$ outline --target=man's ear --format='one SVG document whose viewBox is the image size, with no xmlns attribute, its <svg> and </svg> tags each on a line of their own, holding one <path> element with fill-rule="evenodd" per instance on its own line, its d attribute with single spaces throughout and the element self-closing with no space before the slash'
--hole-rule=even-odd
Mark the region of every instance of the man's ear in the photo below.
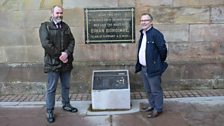
<svg viewBox="0 0 224 126">
<path fill-rule="evenodd" d="M 53 15 L 53 13 L 50 9 L 49 14 L 51 18 Z"/>
</svg>

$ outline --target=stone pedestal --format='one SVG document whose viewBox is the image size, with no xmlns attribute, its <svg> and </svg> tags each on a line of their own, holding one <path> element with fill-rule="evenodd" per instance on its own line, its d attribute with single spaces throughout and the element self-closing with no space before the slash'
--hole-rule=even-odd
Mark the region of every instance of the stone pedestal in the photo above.
<svg viewBox="0 0 224 126">
<path fill-rule="evenodd" d="M 109 110 L 126 109 L 130 109 L 130 92 L 129 75 L 128 70 L 95 70 L 94 72 L 93 70 L 92 83 L 92 93 L 91 91 L 92 99 L 92 109 L 95 110 Z"/>
</svg>

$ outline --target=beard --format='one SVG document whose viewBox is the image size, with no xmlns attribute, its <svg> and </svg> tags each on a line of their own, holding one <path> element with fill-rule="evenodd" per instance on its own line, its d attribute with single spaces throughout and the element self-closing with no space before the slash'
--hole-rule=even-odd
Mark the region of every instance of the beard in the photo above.
<svg viewBox="0 0 224 126">
<path fill-rule="evenodd" d="M 52 17 L 52 20 L 57 23 L 60 23 L 63 19 L 63 17 L 61 16 L 59 17 Z"/>
</svg>

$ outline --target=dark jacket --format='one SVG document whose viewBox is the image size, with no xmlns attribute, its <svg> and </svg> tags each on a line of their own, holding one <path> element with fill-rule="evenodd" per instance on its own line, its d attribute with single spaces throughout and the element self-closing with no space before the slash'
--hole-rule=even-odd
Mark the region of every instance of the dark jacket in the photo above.
<svg viewBox="0 0 224 126">
<path fill-rule="evenodd" d="M 72 67 L 73 58 L 73 54 L 75 43 L 74 37 L 73 36 L 68 25 L 66 23 L 62 22 L 61 24 L 61 28 L 59 30 L 54 23 L 55 22 L 43 22 L 45 23 L 41 23 L 41 25 L 39 29 L 39 35 L 42 46 L 44 49 L 45 54 L 44 59 L 44 72 L 50 72 L 48 71 L 59 72 L 68 71 L 72 70 L 73 66 Z M 59 60 L 59 58 L 61 54 L 61 52 L 67 52 L 68 56 L 68 61 L 67 63 L 63 63 L 63 62 Z"/>
<path fill-rule="evenodd" d="M 166 42 L 162 33 L 156 29 L 152 27 L 146 32 L 147 37 L 146 48 L 146 63 L 148 76 L 151 77 L 159 75 L 163 75 L 162 74 L 166 69 L 168 66 L 169 65 L 165 62 L 167 55 L 167 51 Z M 140 39 L 138 45 L 137 58 L 137 62 L 135 68 L 136 68 L 135 72 L 137 73 L 137 72 L 141 71 L 142 66 L 139 62 L 139 51 L 141 46 L 143 35 L 141 29 L 140 34 L 141 32 Z"/>
</svg>

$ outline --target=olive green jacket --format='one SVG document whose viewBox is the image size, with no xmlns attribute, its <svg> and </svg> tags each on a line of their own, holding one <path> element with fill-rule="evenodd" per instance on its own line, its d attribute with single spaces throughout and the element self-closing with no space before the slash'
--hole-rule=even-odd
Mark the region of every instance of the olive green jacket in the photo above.
<svg viewBox="0 0 224 126">
<path fill-rule="evenodd" d="M 61 24 L 61 28 L 57 28 L 54 22 L 43 22 L 45 23 L 41 23 L 41 25 L 39 29 L 39 35 L 42 46 L 44 49 L 45 54 L 44 57 L 44 72 L 50 72 L 48 71 L 58 72 L 71 71 L 73 67 L 72 63 L 74 59 L 73 57 L 73 53 L 75 45 L 75 40 L 68 25 L 66 23 L 62 22 Z M 67 63 L 63 63 L 63 62 L 59 60 L 59 58 L 62 52 L 66 52 L 68 55 L 68 61 Z"/>
</svg>

